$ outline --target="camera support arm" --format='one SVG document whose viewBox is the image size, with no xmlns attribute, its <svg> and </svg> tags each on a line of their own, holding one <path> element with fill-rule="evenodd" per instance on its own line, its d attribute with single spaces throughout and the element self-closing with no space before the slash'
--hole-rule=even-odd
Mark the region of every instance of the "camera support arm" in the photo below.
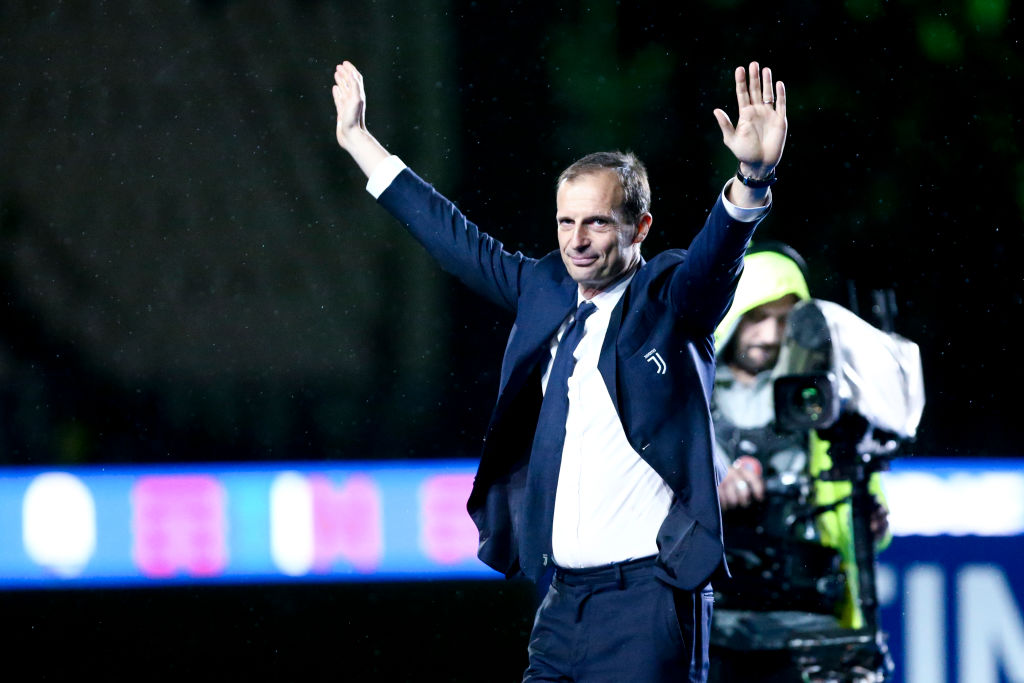
<svg viewBox="0 0 1024 683">
<path fill-rule="evenodd" d="M 873 533 L 871 529 L 871 517 L 876 503 L 868 485 L 873 474 L 888 469 L 890 453 L 877 454 L 857 448 L 867 431 L 868 423 L 864 418 L 854 413 L 843 413 L 832 426 L 818 432 L 821 437 L 830 441 L 829 453 L 833 464 L 832 469 L 819 473 L 820 478 L 833 481 L 838 480 L 850 482 L 852 491 L 850 496 L 854 554 L 858 575 L 858 594 L 857 601 L 864 618 L 864 630 L 873 636 L 878 647 L 879 671 L 889 670 L 888 653 L 880 626 L 879 607 L 876 582 L 876 557 Z"/>
</svg>

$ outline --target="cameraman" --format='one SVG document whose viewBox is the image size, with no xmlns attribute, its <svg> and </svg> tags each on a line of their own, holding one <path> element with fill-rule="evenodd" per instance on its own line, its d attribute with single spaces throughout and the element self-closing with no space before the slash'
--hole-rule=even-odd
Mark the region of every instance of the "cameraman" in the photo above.
<svg viewBox="0 0 1024 683">
<path fill-rule="evenodd" d="M 782 577 L 784 585 L 751 591 L 739 601 L 729 594 L 732 585 L 758 585 L 744 582 L 744 563 L 729 561 L 733 579 L 719 578 L 714 585 L 721 593 L 712 626 L 712 680 L 716 680 L 773 681 L 802 680 L 794 674 L 786 652 L 745 651 L 743 636 L 766 630 L 782 632 L 789 628 L 803 632 L 839 628 L 861 628 L 864 620 L 857 606 L 857 579 L 849 503 L 833 504 L 850 495 L 850 482 L 818 480 L 818 474 L 832 467 L 827 443 L 814 432 L 784 434 L 775 430 L 773 379 L 789 313 L 799 302 L 810 299 L 803 260 L 793 249 L 779 242 L 749 249 L 733 303 L 716 332 L 717 364 L 712 406 L 716 437 L 716 462 L 721 478 L 718 491 L 723 514 L 724 535 L 728 552 L 731 537 L 751 539 L 752 534 L 767 534 L 766 541 L 791 536 L 787 550 L 801 544 L 833 548 L 838 552 L 833 573 L 845 574 L 845 587 L 836 589 L 836 601 L 824 607 L 788 606 L 790 577 Z M 869 482 L 877 504 L 870 524 L 878 550 L 889 542 L 887 514 L 877 474 Z M 804 519 L 805 525 L 793 525 L 793 519 Z M 837 576 L 836 586 L 842 586 L 844 576 Z"/>
</svg>

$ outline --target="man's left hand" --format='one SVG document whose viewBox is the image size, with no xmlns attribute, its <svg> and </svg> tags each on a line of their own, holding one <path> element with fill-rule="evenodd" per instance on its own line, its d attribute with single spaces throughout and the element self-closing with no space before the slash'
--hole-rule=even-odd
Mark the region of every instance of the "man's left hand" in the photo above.
<svg viewBox="0 0 1024 683">
<path fill-rule="evenodd" d="M 775 168 L 781 159 L 788 128 L 786 113 L 786 92 L 784 84 L 780 81 L 773 86 L 771 69 L 766 67 L 762 70 L 755 60 L 749 67 L 749 78 L 746 70 L 741 66 L 735 69 L 735 83 L 738 106 L 738 118 L 735 128 L 728 115 L 721 109 L 715 109 L 714 113 L 722 131 L 724 143 L 734 154 L 740 165 L 740 171 L 745 175 L 756 178 L 765 178 Z"/>
</svg>

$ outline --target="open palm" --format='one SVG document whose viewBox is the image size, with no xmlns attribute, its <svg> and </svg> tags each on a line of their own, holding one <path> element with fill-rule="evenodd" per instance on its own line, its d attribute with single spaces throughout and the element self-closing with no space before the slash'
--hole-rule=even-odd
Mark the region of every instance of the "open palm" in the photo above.
<svg viewBox="0 0 1024 683">
<path fill-rule="evenodd" d="M 734 127 L 729 117 L 722 109 L 715 109 L 714 113 L 722 131 L 724 143 L 733 153 L 740 164 L 748 167 L 747 172 L 757 178 L 766 175 L 780 162 L 786 138 L 788 125 L 786 115 L 786 93 L 784 84 L 779 82 L 773 86 L 771 70 L 767 67 L 761 70 L 757 62 L 751 62 L 748 73 L 742 66 L 735 69 L 735 79 L 738 108 L 738 119 Z"/>
</svg>

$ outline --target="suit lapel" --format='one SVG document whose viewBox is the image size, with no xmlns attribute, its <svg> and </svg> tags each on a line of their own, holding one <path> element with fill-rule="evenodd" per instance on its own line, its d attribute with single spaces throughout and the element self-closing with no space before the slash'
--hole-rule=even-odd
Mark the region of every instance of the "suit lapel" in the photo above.
<svg viewBox="0 0 1024 683">
<path fill-rule="evenodd" d="M 617 389 L 617 367 L 616 352 L 619 329 L 622 321 L 624 306 L 629 294 L 629 287 L 611 312 L 607 330 L 602 346 L 598 363 L 598 369 L 604 381 L 612 403 L 621 419 L 621 412 L 619 408 Z"/>
<path fill-rule="evenodd" d="M 603 342 L 598 364 L 599 371 L 602 376 L 613 405 L 621 420 L 617 388 L 617 349 L 619 334 L 625 313 L 630 305 L 630 301 L 639 278 L 643 275 L 642 270 L 646 261 L 641 257 L 639 268 L 617 304 L 611 313 L 605 338 Z"/>
<path fill-rule="evenodd" d="M 496 412 L 503 410 L 507 401 L 517 394 L 537 363 L 542 362 L 550 352 L 549 342 L 567 315 L 576 307 L 578 290 L 575 282 L 567 277 L 557 287 L 539 296 L 531 298 L 530 309 L 521 313 L 508 342 L 505 361 L 509 370 L 508 378 L 503 381 Z"/>
</svg>

